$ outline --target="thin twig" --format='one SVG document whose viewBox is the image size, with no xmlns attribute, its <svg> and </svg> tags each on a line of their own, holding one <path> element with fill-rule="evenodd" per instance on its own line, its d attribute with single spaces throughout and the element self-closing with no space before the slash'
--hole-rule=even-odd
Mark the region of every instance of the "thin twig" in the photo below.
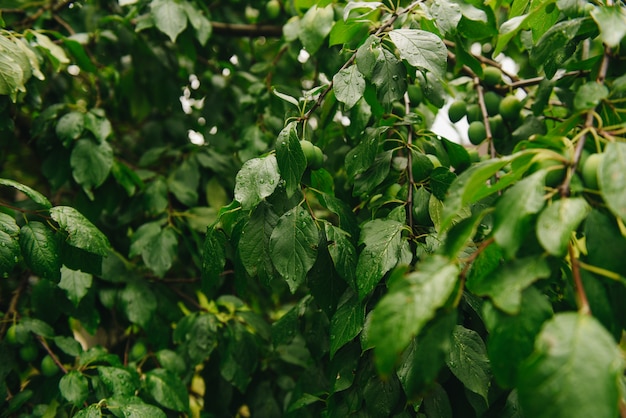
<svg viewBox="0 0 626 418">
<path fill-rule="evenodd" d="M 589 303 L 584 288 L 581 277 L 579 263 L 575 253 L 574 248 L 570 241 L 568 248 L 569 256 L 572 270 L 572 274 L 574 281 L 575 289 L 577 297 L 577 301 L 579 305 L 579 312 L 585 315 L 590 315 L 591 311 Z"/>
</svg>

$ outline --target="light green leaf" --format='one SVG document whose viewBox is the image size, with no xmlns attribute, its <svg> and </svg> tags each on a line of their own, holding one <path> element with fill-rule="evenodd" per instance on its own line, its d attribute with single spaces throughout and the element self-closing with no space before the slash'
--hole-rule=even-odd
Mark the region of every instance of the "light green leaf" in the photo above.
<svg viewBox="0 0 626 418">
<path fill-rule="evenodd" d="M 302 176 L 307 166 L 307 161 L 301 147 L 297 132 L 297 122 L 292 122 L 282 129 L 278 136 L 276 143 L 276 158 L 281 177 L 285 182 L 285 188 L 288 197 L 291 197 L 299 188 Z"/>
<path fill-rule="evenodd" d="M 443 34 L 455 33 L 462 16 L 460 6 L 456 3 L 445 0 L 439 0 L 431 4 L 429 10 L 430 14 L 436 22 L 437 26 Z"/>
<path fill-rule="evenodd" d="M 372 72 L 371 81 L 377 87 L 378 98 L 383 105 L 388 105 L 402 98 L 407 89 L 406 72 L 405 66 L 387 49 L 381 48 L 381 51 L 377 58 Z"/>
<path fill-rule="evenodd" d="M 442 256 L 433 256 L 421 261 L 419 269 L 406 275 L 400 275 L 391 278 L 389 291 L 380 301 L 373 310 L 368 335 L 368 342 L 374 346 L 375 361 L 379 371 L 384 374 L 391 373 L 400 353 L 405 350 L 409 343 L 435 315 L 437 310 L 444 305 L 456 287 L 459 271 L 459 267 Z"/>
<path fill-rule="evenodd" d="M 3 33 L 0 37 L 0 94 L 9 95 L 14 102 L 17 100 L 17 92 L 26 92 L 25 84 L 31 76 L 31 68 L 29 58 L 21 46 L 21 42 L 12 36 L 8 36 Z"/>
<path fill-rule="evenodd" d="M 452 334 L 452 344 L 449 356 L 446 362 L 451 372 L 471 391 L 478 394 L 487 402 L 491 378 L 490 362 L 487 356 L 485 345 L 481 337 L 476 331 L 457 325 Z"/>
<path fill-rule="evenodd" d="M 61 230 L 67 233 L 66 242 L 70 245 L 84 250 L 91 253 L 106 256 L 111 246 L 106 236 L 86 218 L 79 212 L 75 208 L 66 206 L 57 206 L 50 209 L 50 215 L 59 225 Z"/>
<path fill-rule="evenodd" d="M 20 246 L 18 241 L 13 237 L 1 229 L 2 227 L 0 226 L 0 277 L 7 278 L 12 271 L 19 260 L 20 252 Z"/>
<path fill-rule="evenodd" d="M 236 176 L 236 181 L 234 193 L 235 200 L 239 201 L 244 210 L 251 210 L 261 201 L 272 194 L 278 185 L 280 178 L 277 161 L 275 155 L 269 155 L 264 157 L 251 159 L 245 162 Z"/>
<path fill-rule="evenodd" d="M 158 277 L 163 277 L 168 270 L 170 269 L 177 254 L 178 240 L 176 234 L 172 228 L 167 227 L 160 230 L 160 232 L 149 242 L 145 246 L 142 251 L 142 258 L 147 267 L 154 271 Z"/>
<path fill-rule="evenodd" d="M 601 101 L 608 97 L 609 93 L 608 89 L 604 84 L 594 81 L 583 84 L 580 88 L 577 89 L 574 101 L 574 108 L 579 111 L 594 109 Z"/>
<path fill-rule="evenodd" d="M 82 347 L 76 339 L 72 337 L 57 336 L 53 338 L 57 347 L 67 354 L 71 356 L 76 357 L 80 355 L 83 351 Z"/>
<path fill-rule="evenodd" d="M 363 224 L 359 243 L 365 245 L 358 259 L 356 271 L 357 287 L 359 296 L 361 300 L 367 296 L 375 287 L 386 273 L 394 267 L 400 259 L 403 242 L 402 233 L 405 227 L 404 223 L 388 219 L 374 219 Z"/>
<path fill-rule="evenodd" d="M 212 27 L 211 23 L 199 8 L 194 7 L 191 2 L 182 2 L 181 4 L 190 22 L 196 33 L 196 38 L 200 44 L 204 46 L 210 37 L 212 33 Z"/>
<path fill-rule="evenodd" d="M 101 418 L 102 416 L 102 406 L 98 403 L 99 404 L 95 404 L 89 405 L 89 406 L 78 411 L 74 416 L 74 418 Z"/>
<path fill-rule="evenodd" d="M 13 237 L 17 237 L 19 235 L 20 229 L 14 217 L 3 212 L 0 212 L 0 230 Z"/>
<path fill-rule="evenodd" d="M 151 5 L 151 13 L 155 24 L 158 29 L 169 37 L 172 42 L 175 42 L 177 37 L 187 26 L 187 16 L 184 7 L 179 3 L 174 0 L 152 0 Z"/>
<path fill-rule="evenodd" d="M 160 408 L 146 403 L 140 398 L 133 396 L 127 396 L 115 395 L 106 399 L 106 404 L 108 409 L 118 411 L 123 414 L 123 418 L 144 418 L 148 417 L 153 418 L 166 418 L 167 416 Z M 99 414 L 97 418 L 101 418 Z"/>
<path fill-rule="evenodd" d="M 61 279 L 58 286 L 66 292 L 69 298 L 76 307 L 82 299 L 87 293 L 92 284 L 93 276 L 90 274 L 79 271 L 72 270 L 62 265 L 61 270 Z"/>
<path fill-rule="evenodd" d="M 333 76 L 333 83 L 336 99 L 345 104 L 345 109 L 351 109 L 363 96 L 366 84 L 362 73 L 358 69 L 357 65 L 353 65 L 340 71 Z"/>
<path fill-rule="evenodd" d="M 552 78 L 561 64 L 570 58 L 571 54 L 567 48 L 577 34 L 582 24 L 582 18 L 564 20 L 556 24 L 541 37 L 531 52 L 530 59 L 531 65 L 538 67 L 543 67 L 548 78 Z"/>
<path fill-rule="evenodd" d="M 489 296 L 497 307 L 512 315 L 517 314 L 520 308 L 523 290 L 535 281 L 542 278 L 547 278 L 552 273 L 546 259 L 541 257 L 533 256 L 518 259 L 508 262 L 502 266 L 497 268 L 493 271 L 478 272 L 476 275 L 472 275 L 468 278 L 467 287 L 470 291 L 480 296 Z"/>
<path fill-rule="evenodd" d="M 45 196 L 31 188 L 30 187 L 10 179 L 0 178 L 0 185 L 12 187 L 18 190 L 23 193 L 36 203 L 41 206 L 45 208 L 51 208 L 52 204 L 50 202 Z"/>
<path fill-rule="evenodd" d="M 135 371 L 131 369 L 127 369 L 119 367 L 97 366 L 97 370 L 101 381 L 111 394 L 111 395 L 132 396 L 139 389 L 140 385 L 139 377 Z"/>
<path fill-rule="evenodd" d="M 618 414 L 618 407 L 620 396 L 620 380 L 623 375 L 624 363 L 621 352 L 613 338 L 593 316 L 573 312 L 558 313 L 545 324 L 535 343 L 535 351 L 527 361 L 520 368 L 517 385 L 519 400 L 525 416 L 537 418 L 573 417 L 615 418 Z"/>
<path fill-rule="evenodd" d="M 96 188 L 103 184 L 110 172 L 113 164 L 113 150 L 107 142 L 95 143 L 91 140 L 87 139 L 81 139 L 76 142 L 71 154 L 70 161 L 72 169 L 73 178 L 80 184 L 91 199 L 93 200 L 92 188 Z"/>
<path fill-rule="evenodd" d="M 590 208 L 584 198 L 562 198 L 543 210 L 538 217 L 536 229 L 539 241 L 546 250 L 552 255 L 561 256 L 565 255 L 569 241 L 572 237 L 572 233 L 577 229 L 580 224 L 588 215 Z"/>
<path fill-rule="evenodd" d="M 64 398 L 75 406 L 78 407 L 85 402 L 89 394 L 89 384 L 87 378 L 78 371 L 76 370 L 71 370 L 68 374 L 64 375 L 59 382 L 59 391 Z"/>
<path fill-rule="evenodd" d="M 21 228 L 20 233 L 19 242 L 24 259 L 26 263 L 34 273 L 42 278 L 56 280 L 60 277 L 61 260 L 60 259 L 60 248 L 59 243 L 53 231 L 44 224 L 35 220 L 26 224 Z"/>
<path fill-rule="evenodd" d="M 55 130 L 57 136 L 67 147 L 73 141 L 78 139 L 82 133 L 85 127 L 85 115 L 80 112 L 73 111 L 65 114 L 58 121 L 56 125 Z"/>
<path fill-rule="evenodd" d="M 330 354 L 331 360 L 337 351 L 356 337 L 362 331 L 365 318 L 365 309 L 363 305 L 359 300 L 356 294 L 353 293 L 351 297 L 338 307 L 330 322 Z"/>
<path fill-rule="evenodd" d="M 270 238 L 274 229 L 278 222 L 279 217 L 270 204 L 260 203 L 252 213 L 249 220 L 244 227 L 240 237 L 238 249 L 240 258 L 242 263 L 249 275 L 253 277 L 259 274 L 264 277 L 273 271 L 273 267 L 271 263 L 270 248 Z"/>
<path fill-rule="evenodd" d="M 513 258 L 519 247 L 523 244 L 524 238 L 531 230 L 531 217 L 542 209 L 545 203 L 544 196 L 544 184 L 546 171 L 539 171 L 522 180 L 506 191 L 498 201 L 496 205 L 496 209 L 494 213 L 494 237 L 497 244 L 504 249 L 508 258 Z"/>
<path fill-rule="evenodd" d="M 600 189 L 608 207 L 615 216 L 619 217 L 622 221 L 626 222 L 626 185 L 626 143 L 620 142 L 610 142 L 606 147 L 604 151 L 604 156 L 598 170 L 598 180 Z"/>
<path fill-rule="evenodd" d="M 120 291 L 119 296 L 122 308 L 128 318 L 131 322 L 145 327 L 150 322 L 157 307 L 157 301 L 153 291 L 149 288 L 147 284 L 139 281 L 132 281 Z"/>
<path fill-rule="evenodd" d="M 322 45 L 324 40 L 331 31 L 334 21 L 334 13 L 332 5 L 321 8 L 315 5 L 305 13 L 300 22 L 298 36 L 307 52 L 314 55 Z"/>
<path fill-rule="evenodd" d="M 520 312 L 516 315 L 510 315 L 501 311 L 488 301 L 482 305 L 482 316 L 489 335 L 487 342 L 487 350 L 492 367 L 492 371 L 498 384 L 505 388 L 511 388 L 515 386 L 519 365 L 532 353 L 535 339 L 545 321 L 553 315 L 552 308 L 548 299 L 534 287 L 530 286 L 523 292 Z"/>
<path fill-rule="evenodd" d="M 347 3 L 343 11 L 343 20 L 346 21 L 350 18 L 361 18 L 365 16 L 380 7 L 384 5 L 380 2 L 371 1 L 373 2 L 359 1 L 352 1 Z M 358 9 L 366 9 L 366 12 L 355 16 L 350 17 L 350 13 L 354 10 Z"/>
<path fill-rule="evenodd" d="M 35 36 L 38 46 L 44 50 L 47 54 L 51 61 L 54 67 L 55 71 L 59 71 L 62 68 L 71 63 L 65 52 L 61 47 L 56 44 L 47 36 L 42 33 L 38 32 L 33 32 Z"/>
<path fill-rule="evenodd" d="M 436 35 L 428 31 L 415 29 L 397 29 L 389 32 L 389 36 L 399 51 L 401 58 L 405 60 L 412 66 L 418 69 L 432 72 L 439 78 L 443 78 L 446 69 L 447 57 L 447 48 L 441 39 Z"/>
<path fill-rule="evenodd" d="M 112 135 L 113 131 L 112 126 L 110 122 L 106 117 L 104 112 L 102 109 L 96 108 L 84 114 L 84 128 L 93 134 L 96 139 L 100 142 L 104 142 Z"/>
<path fill-rule="evenodd" d="M 271 259 L 276 269 L 287 282 L 292 293 L 304 282 L 308 271 L 312 268 L 317 256 L 317 247 L 319 239 L 319 232 L 315 223 L 308 211 L 298 205 L 280 217 L 271 235 L 269 246 Z"/>
<path fill-rule="evenodd" d="M 145 373 L 145 380 L 144 384 L 147 391 L 159 404 L 174 411 L 185 412 L 189 410 L 189 397 L 185 385 L 177 376 L 165 369 L 155 369 Z"/>
<path fill-rule="evenodd" d="M 600 37 L 603 43 L 612 48 L 617 47 L 626 34 L 626 12 L 620 4 L 614 4 L 616 5 L 596 7 L 591 11 L 591 16 L 597 24 L 600 31 Z"/>
</svg>

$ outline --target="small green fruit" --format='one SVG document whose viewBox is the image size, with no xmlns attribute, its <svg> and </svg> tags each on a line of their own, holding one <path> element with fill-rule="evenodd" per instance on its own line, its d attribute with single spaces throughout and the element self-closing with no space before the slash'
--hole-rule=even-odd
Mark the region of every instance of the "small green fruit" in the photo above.
<svg viewBox="0 0 626 418">
<path fill-rule="evenodd" d="M 144 343 L 140 341 L 137 341 L 132 347 L 129 353 L 129 358 L 136 361 L 142 359 L 147 353 L 147 349 Z"/>
<path fill-rule="evenodd" d="M 422 102 L 423 100 L 423 92 L 420 86 L 416 84 L 410 84 L 407 89 L 409 100 L 412 106 L 416 106 Z"/>
<path fill-rule="evenodd" d="M 513 121 L 519 118 L 520 112 L 522 108 L 522 105 L 520 101 L 515 95 L 509 95 L 502 99 L 499 105 L 499 113 L 504 119 L 509 121 Z"/>
<path fill-rule="evenodd" d="M 480 162 L 480 156 L 477 150 L 478 149 L 471 148 L 467 150 L 471 162 L 474 163 Z"/>
<path fill-rule="evenodd" d="M 47 377 L 51 377 L 55 375 L 59 370 L 59 368 L 50 355 L 46 355 L 42 360 L 40 369 L 42 374 L 43 375 Z"/>
<path fill-rule="evenodd" d="M 484 94 L 485 107 L 489 116 L 493 116 L 498 114 L 501 101 L 501 97 L 496 93 L 492 91 L 489 91 Z"/>
<path fill-rule="evenodd" d="M 544 169 L 548 171 L 546 175 L 545 182 L 546 186 L 551 187 L 556 187 L 560 185 L 563 181 L 566 173 L 566 169 L 563 161 L 552 159 L 543 159 L 532 164 L 529 169 L 529 173 L 531 174 L 537 171 Z"/>
<path fill-rule="evenodd" d="M 17 342 L 17 325 L 13 325 L 8 328 L 8 329 L 5 336 L 5 341 L 10 344 L 16 344 Z"/>
<path fill-rule="evenodd" d="M 278 17 L 280 13 L 281 9 L 280 2 L 277 0 L 269 0 L 266 4 L 266 12 L 268 16 L 270 19 L 274 19 Z"/>
<path fill-rule="evenodd" d="M 465 102 L 460 100 L 452 102 L 448 110 L 448 116 L 451 122 L 455 123 L 462 119 L 467 113 L 467 107 Z"/>
<path fill-rule="evenodd" d="M 402 188 L 402 186 L 398 183 L 393 183 L 386 189 L 385 194 L 388 198 L 395 199 Z"/>
<path fill-rule="evenodd" d="M 468 130 L 468 137 L 470 141 L 473 145 L 478 145 L 483 142 L 486 138 L 486 129 L 484 123 L 480 121 L 475 121 L 470 124 Z"/>
<path fill-rule="evenodd" d="M 314 157 L 309 166 L 313 170 L 317 170 L 321 168 L 323 164 L 324 160 L 324 155 L 322 151 L 319 147 L 315 146 L 314 147 Z"/>
<path fill-rule="evenodd" d="M 582 167 L 582 175 L 585 186 L 591 189 L 598 189 L 598 170 L 602 161 L 605 155 L 600 153 L 596 153 L 588 156 L 585 161 Z"/>
<path fill-rule="evenodd" d="M 30 342 L 20 348 L 19 353 L 20 358 L 26 362 L 30 362 L 34 361 L 37 357 L 38 353 L 38 349 L 37 345 L 31 342 Z"/>
<path fill-rule="evenodd" d="M 483 81 L 486 86 L 492 87 L 498 85 L 502 80 L 502 73 L 500 69 L 496 67 L 490 67 L 486 67 L 483 71 Z"/>
<path fill-rule="evenodd" d="M 482 114 L 480 108 L 478 104 L 472 104 L 468 106 L 467 107 L 467 118 L 469 123 L 476 121 L 481 121 L 482 119 Z"/>
</svg>

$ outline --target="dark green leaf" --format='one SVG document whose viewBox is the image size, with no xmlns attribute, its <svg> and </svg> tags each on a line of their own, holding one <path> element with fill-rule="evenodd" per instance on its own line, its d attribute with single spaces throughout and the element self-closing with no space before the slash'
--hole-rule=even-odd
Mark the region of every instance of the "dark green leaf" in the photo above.
<svg viewBox="0 0 626 418">
<path fill-rule="evenodd" d="M 100 112 L 101 109 L 93 109 L 93 110 L 85 114 L 85 129 L 91 132 L 98 141 L 99 142 L 103 142 L 113 133 L 111 124 L 109 120 L 105 117 L 104 111 Z"/>
<path fill-rule="evenodd" d="M 349 179 L 353 180 L 358 175 L 365 172 L 374 162 L 378 153 L 379 137 L 387 128 L 379 128 L 377 129 L 370 129 L 366 130 L 366 134 L 358 145 L 352 149 L 346 154 L 345 163 L 346 170 Z"/>
<path fill-rule="evenodd" d="M 279 133 L 276 144 L 276 158 L 281 177 L 285 182 L 285 186 L 288 197 L 291 197 L 299 187 L 302 176 L 307 166 L 307 161 L 300 145 L 300 141 L 297 134 L 297 122 L 291 122 Z"/>
<path fill-rule="evenodd" d="M 119 294 L 121 307 L 131 322 L 142 326 L 146 326 L 152 318 L 153 314 L 157 307 L 157 300 L 152 290 L 145 283 L 138 281 L 131 281 Z"/>
<path fill-rule="evenodd" d="M 618 405 L 620 397 L 620 380 L 623 373 L 623 361 L 621 353 L 612 337 L 594 317 L 574 312 L 558 313 L 545 324 L 535 343 L 535 351 L 520 369 L 517 386 L 521 405 L 525 416 L 540 417 L 614 417 L 618 415 Z"/>
<path fill-rule="evenodd" d="M 375 65 L 372 72 L 371 81 L 376 87 L 379 100 L 384 106 L 389 105 L 402 98 L 407 89 L 406 74 L 406 69 L 402 63 L 391 52 L 386 49 L 382 48 L 380 53 L 377 57 Z"/>
<path fill-rule="evenodd" d="M 234 193 L 236 200 L 240 202 L 243 209 L 248 210 L 253 208 L 264 199 L 272 194 L 280 181 L 280 176 L 277 161 L 275 155 L 269 155 L 265 157 L 252 159 L 245 162 L 236 177 L 236 183 Z"/>
<path fill-rule="evenodd" d="M 276 269 L 287 282 L 292 293 L 305 281 L 306 275 L 313 265 L 317 256 L 317 247 L 319 239 L 319 232 L 316 224 L 309 213 L 302 206 L 297 206 L 280 217 L 271 235 L 269 245 L 271 259 Z"/>
<path fill-rule="evenodd" d="M 526 257 L 527 258 L 516 259 L 507 263 L 493 271 L 484 270 L 483 274 L 479 273 L 472 275 L 468 278 L 467 286 L 469 290 L 478 295 L 483 296 L 489 296 L 497 307 L 506 312 L 513 315 L 518 313 L 521 305 L 522 294 L 523 290 L 535 281 L 539 279 L 549 277 L 551 271 L 545 258 L 536 256 Z"/>
<path fill-rule="evenodd" d="M 33 221 L 26 224 L 21 228 L 20 233 L 19 242 L 22 254 L 27 264 L 33 272 L 40 277 L 54 280 L 58 280 L 60 276 L 61 261 L 59 244 L 54 232 L 44 224 L 36 221 Z"/>
<path fill-rule="evenodd" d="M 363 305 L 359 300 L 356 294 L 349 292 L 353 295 L 339 307 L 333 316 L 330 323 L 330 355 L 332 359 L 338 350 L 355 338 L 362 330 L 365 318 L 365 310 Z"/>
<path fill-rule="evenodd" d="M 446 69 L 447 57 L 447 49 L 442 40 L 436 35 L 427 31 L 415 29 L 397 29 L 389 32 L 389 36 L 399 51 L 401 58 L 405 60 L 412 66 L 418 69 L 432 72 L 440 78 L 443 78 Z"/>
<path fill-rule="evenodd" d="M 405 227 L 404 224 L 395 220 L 385 219 L 377 219 L 369 221 L 363 225 L 359 243 L 365 245 L 359 256 L 356 269 L 356 273 L 358 293 L 361 300 L 365 298 L 375 287 L 386 273 L 394 267 L 398 262 L 400 258 L 403 243 L 402 232 Z"/>
<path fill-rule="evenodd" d="M 76 370 L 71 370 L 68 374 L 64 375 L 59 382 L 59 389 L 62 396 L 68 401 L 77 407 L 86 401 L 89 394 L 89 384 L 87 379 L 83 374 Z"/>
<path fill-rule="evenodd" d="M 24 329 L 33 333 L 40 336 L 47 338 L 53 338 L 55 334 L 54 329 L 47 323 L 42 320 L 34 318 L 26 317 L 21 320 L 20 324 Z"/>
<path fill-rule="evenodd" d="M 198 169 L 198 164 L 195 159 L 188 158 L 183 161 L 176 169 L 171 172 L 167 179 L 167 185 L 172 194 L 182 203 L 187 206 L 195 206 L 198 201 L 198 190 L 200 179 L 200 173 Z"/>
<path fill-rule="evenodd" d="M 145 210 L 149 213 L 155 215 L 164 212 L 168 204 L 168 189 L 167 184 L 164 178 L 159 176 L 147 185 L 144 194 L 144 200 Z"/>
<path fill-rule="evenodd" d="M 133 257 L 137 255 L 142 254 L 145 250 L 149 243 L 153 241 L 161 231 L 161 221 L 152 222 L 141 225 L 131 236 L 131 241 L 129 253 L 129 257 Z"/>
<path fill-rule="evenodd" d="M 73 141 L 78 139 L 81 135 L 85 126 L 85 118 L 83 113 L 77 112 L 69 112 L 62 116 L 58 121 L 56 125 L 56 133 L 59 139 L 67 146 Z"/>
<path fill-rule="evenodd" d="M 484 400 L 488 402 L 488 396 L 491 378 L 491 372 L 489 360 L 487 356 L 485 345 L 481 337 L 476 331 L 457 325 L 453 332 L 452 345 L 448 358 L 446 362 L 450 370 L 465 386 L 469 390 L 480 395 Z"/>
<path fill-rule="evenodd" d="M 101 381 L 105 386 L 111 395 L 133 396 L 140 386 L 139 375 L 133 370 L 118 367 L 98 366 L 97 370 Z"/>
<path fill-rule="evenodd" d="M 92 284 L 93 279 L 92 275 L 79 271 L 72 270 L 64 266 L 61 269 L 61 279 L 58 286 L 66 292 L 69 299 L 71 300 L 76 307 L 87 293 Z"/>
<path fill-rule="evenodd" d="M 38 192 L 31 188 L 16 181 L 4 178 L 0 178 L 0 185 L 12 187 L 18 190 L 23 193 L 39 205 L 45 208 L 50 208 L 53 206 L 48 199 L 44 196 Z"/>
<path fill-rule="evenodd" d="M 343 230 L 329 223 L 324 223 L 326 236 L 328 243 L 328 251 L 335 267 L 337 271 L 353 289 L 356 289 L 356 274 L 355 272 L 358 258 L 356 250 L 353 245 L 350 236 Z"/>
<path fill-rule="evenodd" d="M 540 214 L 537 221 L 537 236 L 541 244 L 549 253 L 558 256 L 564 256 L 573 233 L 587 216 L 589 212 L 590 208 L 586 201 L 582 198 L 562 198 L 543 210 Z"/>
<path fill-rule="evenodd" d="M 260 272 L 266 274 L 270 274 L 273 270 L 270 254 L 270 239 L 272 232 L 278 222 L 279 217 L 274 211 L 272 206 L 265 203 L 261 203 L 256 207 L 242 231 L 239 243 L 239 253 L 242 263 L 249 275 L 255 276 Z"/>
<path fill-rule="evenodd" d="M 408 346 L 410 342 L 435 315 L 437 310 L 444 305 L 454 290 L 458 279 L 459 267 L 445 258 L 438 256 L 432 256 L 422 261 L 419 269 L 405 276 L 391 277 L 389 292 L 385 295 L 374 309 L 368 334 L 368 341 L 374 345 L 375 360 L 379 371 L 385 374 L 390 373 L 400 354 Z M 394 334 L 394 338 L 388 337 Z"/>
<path fill-rule="evenodd" d="M 50 215 L 59 225 L 62 231 L 68 234 L 66 241 L 70 245 L 84 250 L 91 253 L 106 256 L 110 248 L 110 244 L 106 236 L 86 218 L 79 212 L 75 208 L 67 206 L 57 206 L 50 209 Z"/>
<path fill-rule="evenodd" d="M 167 370 L 163 369 L 155 369 L 145 373 L 145 380 L 144 384 L 147 391 L 159 404 L 174 411 L 185 412 L 189 410 L 189 397 L 185 386 L 179 378 Z"/>
<path fill-rule="evenodd" d="M 224 379 L 232 384 L 244 394 L 258 365 L 258 358 L 259 354 L 255 337 L 242 326 L 239 323 L 228 328 L 230 331 L 228 341 L 223 350 L 223 355 L 220 367 L 220 371 L 221 375 Z"/>
<path fill-rule="evenodd" d="M 626 277 L 626 263 L 623 262 L 623 255 L 626 254 L 626 239 L 620 234 L 618 226 L 614 218 L 608 216 L 598 210 L 592 210 L 585 222 L 585 230 L 586 244 L 588 255 L 588 263 L 620 274 Z"/>
<path fill-rule="evenodd" d="M 356 56 L 356 64 L 360 72 L 367 78 L 371 78 L 378 58 L 382 52 L 382 50 L 379 38 L 372 34 L 357 51 Z"/>
<path fill-rule="evenodd" d="M 7 278 L 19 261 L 20 251 L 20 246 L 18 241 L 13 237 L 0 228 L 0 277 Z"/>
<path fill-rule="evenodd" d="M 71 356 L 79 356 L 82 351 L 82 347 L 78 341 L 72 337 L 56 336 L 54 339 L 55 344 L 65 353 Z"/>
<path fill-rule="evenodd" d="M 203 246 L 203 254 L 202 275 L 203 281 L 207 281 L 210 283 L 218 283 L 220 276 L 224 269 L 226 263 L 225 248 L 224 250 L 225 240 L 222 232 L 214 227 L 208 227 Z"/>
<path fill-rule="evenodd" d="M 616 142 L 610 142 L 606 147 L 602 161 L 598 169 L 598 180 L 600 189 L 608 207 L 612 212 L 624 222 L 626 222 L 626 195 L 623 190 L 626 190 L 626 143 Z"/>
<path fill-rule="evenodd" d="M 118 411 L 125 418 L 144 418 L 148 417 L 153 418 L 166 418 L 167 416 L 162 410 L 155 406 L 146 403 L 140 398 L 133 396 L 112 396 L 106 399 L 106 405 L 109 410 Z"/>
<path fill-rule="evenodd" d="M 142 250 L 142 258 L 146 265 L 148 267 L 155 272 L 158 277 L 163 277 L 168 270 L 170 269 L 177 254 L 178 242 L 177 236 L 173 229 L 169 227 L 164 227 Z"/>
<path fill-rule="evenodd" d="M 574 100 L 574 105 L 575 109 L 581 111 L 593 109 L 603 100 L 609 95 L 609 90 L 605 85 L 594 81 L 582 85 L 576 92 Z"/>
</svg>

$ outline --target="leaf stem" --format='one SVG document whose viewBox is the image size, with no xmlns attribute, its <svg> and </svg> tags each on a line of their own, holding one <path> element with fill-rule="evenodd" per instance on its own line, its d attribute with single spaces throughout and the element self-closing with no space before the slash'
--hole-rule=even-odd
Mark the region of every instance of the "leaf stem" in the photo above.
<svg viewBox="0 0 626 418">
<path fill-rule="evenodd" d="M 579 313 L 586 315 L 590 315 L 591 311 L 587 296 L 585 292 L 581 277 L 580 270 L 580 266 L 579 261 L 575 253 L 574 247 L 570 241 L 568 247 L 569 257 L 571 262 L 572 274 L 574 282 L 574 285 L 577 297 L 577 302 L 579 306 Z"/>
</svg>

